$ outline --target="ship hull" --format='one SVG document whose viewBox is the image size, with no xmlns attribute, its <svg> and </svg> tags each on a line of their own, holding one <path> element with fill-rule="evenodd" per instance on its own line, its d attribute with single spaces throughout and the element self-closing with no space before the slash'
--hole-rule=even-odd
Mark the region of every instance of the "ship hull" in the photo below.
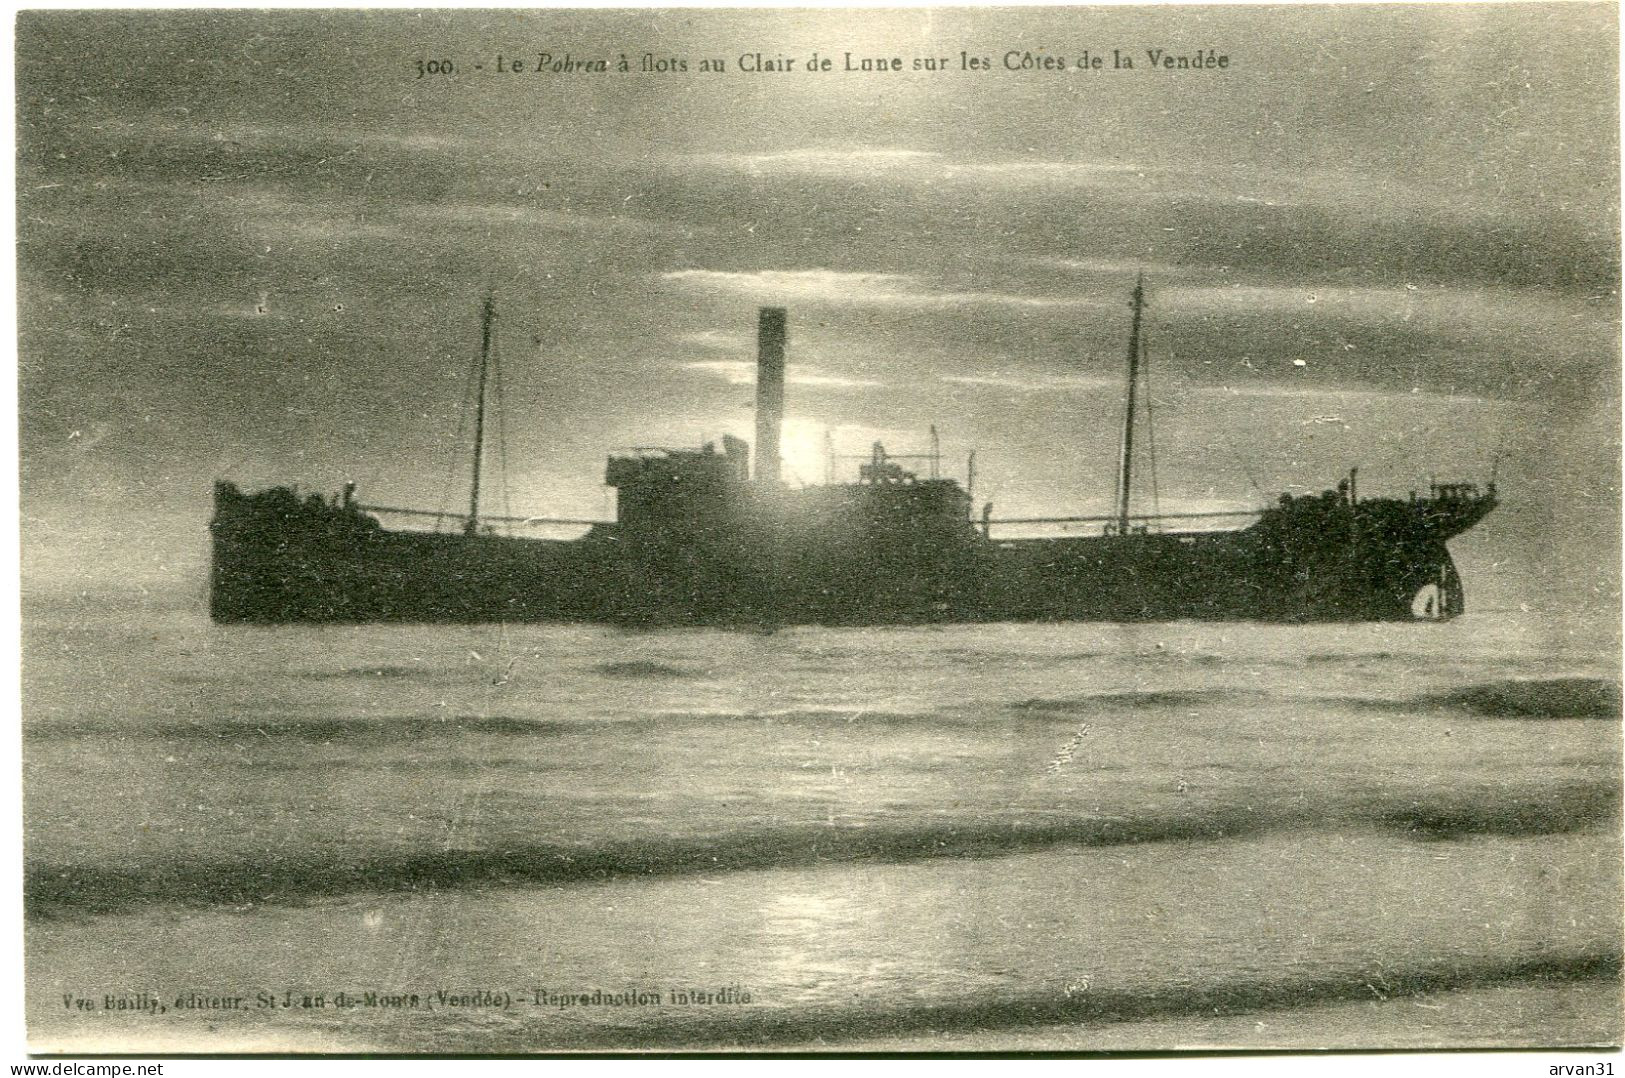
<svg viewBox="0 0 1625 1078">
<path fill-rule="evenodd" d="M 310 500 L 243 494 L 224 483 L 216 491 L 210 601 L 212 618 L 222 623 L 491 622 L 587 622 L 696 625 L 893 624 L 1017 621 L 1253 620 L 1279 622 L 1446 619 L 1466 608 L 1460 579 L 1444 541 L 1489 511 L 1486 502 L 1404 511 L 1404 503 L 1312 505 L 1271 513 L 1250 528 L 1216 533 L 1155 533 L 997 542 L 972 529 L 903 538 L 854 535 L 796 539 L 741 531 L 724 537 L 637 535 L 602 526 L 574 541 L 389 531 L 364 514 Z"/>
</svg>

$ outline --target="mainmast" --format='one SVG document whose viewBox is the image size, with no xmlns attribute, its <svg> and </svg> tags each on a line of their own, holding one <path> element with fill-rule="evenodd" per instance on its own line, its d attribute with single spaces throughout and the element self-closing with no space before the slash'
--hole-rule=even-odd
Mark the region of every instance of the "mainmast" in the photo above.
<svg viewBox="0 0 1625 1078">
<path fill-rule="evenodd" d="M 1130 498 L 1132 475 L 1133 436 L 1140 350 L 1139 340 L 1143 305 L 1143 272 L 1137 279 L 1131 302 L 1133 316 L 1128 351 L 1127 401 L 1122 439 L 1118 492 L 1119 496 L 1117 528 L 1120 535 L 1130 534 Z"/>
<path fill-rule="evenodd" d="M 476 407 L 474 448 L 470 508 L 464 531 L 469 536 L 477 535 L 483 451 L 486 389 L 493 324 L 495 316 L 494 297 L 487 296 L 482 315 L 482 338 Z"/>
</svg>

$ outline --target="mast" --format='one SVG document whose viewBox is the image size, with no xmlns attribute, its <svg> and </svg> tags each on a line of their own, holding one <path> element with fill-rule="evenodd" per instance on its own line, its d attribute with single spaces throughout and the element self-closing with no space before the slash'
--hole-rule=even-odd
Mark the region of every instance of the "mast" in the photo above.
<svg viewBox="0 0 1625 1078">
<path fill-rule="evenodd" d="M 477 533 L 483 451 L 486 389 L 493 321 L 495 317 L 494 298 L 488 295 L 483 308 L 482 317 L 482 338 L 476 408 L 475 431 L 470 507 L 464 535 L 472 536 Z"/>
<path fill-rule="evenodd" d="M 1128 351 L 1127 401 L 1122 439 L 1119 479 L 1118 530 L 1119 535 L 1129 535 L 1130 521 L 1130 498 L 1132 475 L 1133 434 L 1140 348 L 1139 342 L 1143 301 L 1143 272 L 1137 279 L 1131 302 L 1133 316 Z"/>
</svg>

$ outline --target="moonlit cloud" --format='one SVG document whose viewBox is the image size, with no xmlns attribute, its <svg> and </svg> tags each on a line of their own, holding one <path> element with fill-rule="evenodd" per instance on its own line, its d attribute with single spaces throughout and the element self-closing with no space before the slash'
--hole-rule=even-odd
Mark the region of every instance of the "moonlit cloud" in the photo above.
<svg viewBox="0 0 1625 1078">
<path fill-rule="evenodd" d="M 433 221 L 453 225 L 476 227 L 498 226 L 563 232 L 649 234 L 667 230 L 667 226 L 625 215 L 600 215 L 576 213 L 523 204 L 438 203 L 402 207 L 398 215 L 407 222 Z"/>
<path fill-rule="evenodd" d="M 1064 375 L 1028 375 L 1020 376 L 997 373 L 984 375 L 942 376 L 941 381 L 951 384 L 1012 390 L 1026 393 L 1049 392 L 1077 389 L 1095 389 L 1119 384 L 1120 380 L 1102 376 Z"/>
<path fill-rule="evenodd" d="M 1071 186 L 1079 189 L 1148 178 L 1142 166 L 1111 160 L 1058 160 L 1035 157 L 959 159 L 937 152 L 898 148 L 852 147 L 799 148 L 766 154 L 721 154 L 681 155 L 670 160 L 677 167 L 741 172 L 757 176 L 810 176 L 847 179 L 863 179 L 880 174 L 895 182 L 914 187 L 948 183 L 971 183 L 1001 186 Z"/>
<path fill-rule="evenodd" d="M 872 388 L 884 384 L 876 380 L 854 378 L 830 373 L 819 368 L 792 364 L 786 369 L 786 381 L 790 384 L 825 388 L 844 389 Z M 719 378 L 733 385 L 754 385 L 756 381 L 756 363 L 739 360 L 725 361 L 699 361 L 682 363 L 684 369 Z"/>
<path fill-rule="evenodd" d="M 750 341 L 743 334 L 733 334 L 715 330 L 678 334 L 676 339 L 680 344 L 705 350 L 739 352 L 750 346 Z"/>
<path fill-rule="evenodd" d="M 943 169 L 942 155 L 932 152 L 892 148 L 850 147 L 846 148 L 807 148 L 763 154 L 714 154 L 678 155 L 670 160 L 678 166 L 741 171 L 756 175 L 775 173 L 852 177 L 879 170 L 907 169 L 912 171 L 924 168 L 934 173 Z"/>
<path fill-rule="evenodd" d="M 910 274 L 847 272 L 822 269 L 739 272 L 691 269 L 664 273 L 661 279 L 699 290 L 743 295 L 760 301 L 817 303 L 893 307 L 940 308 L 971 305 L 1007 306 L 1021 308 L 1057 308 L 1098 306 L 1099 300 L 1076 296 L 1031 295 L 973 291 L 936 291 L 922 278 Z"/>
<path fill-rule="evenodd" d="M 1218 398 L 1255 398 L 1377 405 L 1416 406 L 1431 408 L 1444 406 L 1496 408 L 1506 406 L 1506 402 L 1496 401 L 1470 395 L 1427 392 L 1417 388 L 1407 391 L 1387 391 L 1329 386 L 1295 386 L 1287 384 L 1263 384 L 1198 388 L 1191 392 Z"/>
<path fill-rule="evenodd" d="M 1174 315 L 1252 315 L 1267 313 L 1377 323 L 1411 322 L 1434 325 L 1484 327 L 1488 324 L 1509 327 L 1524 326 L 1535 320 L 1574 319 L 1595 320 L 1596 314 L 1581 305 L 1532 292 L 1449 289 L 1408 284 L 1397 287 L 1354 287 L 1337 284 L 1280 286 L 1236 284 L 1224 287 L 1175 286 L 1156 290 L 1154 297 L 1160 308 Z"/>
<path fill-rule="evenodd" d="M 352 154 L 391 148 L 410 152 L 468 156 L 488 150 L 488 143 L 472 132 L 394 132 L 343 122 L 314 125 L 308 122 L 267 118 L 252 122 L 211 119 L 194 113 L 190 107 L 180 106 L 148 113 L 137 119 L 110 118 L 89 128 L 86 132 L 109 142 L 205 146 L 227 152 L 244 149 L 280 149 L 316 145 L 335 148 L 336 152 Z"/>
<path fill-rule="evenodd" d="M 1543 384 L 1545 371 L 1600 370 L 1615 361 L 1619 346 L 1618 318 L 1612 307 L 1537 289 L 1472 289 L 1406 284 L 1395 286 L 1323 284 L 1210 287 L 1174 286 L 1152 290 L 1149 301 L 1157 316 L 1179 337 L 1187 354 L 1198 347 L 1199 334 L 1235 333 L 1244 357 L 1261 350 L 1315 366 L 1368 371 L 1388 365 L 1397 375 L 1405 366 L 1388 357 L 1409 356 L 1408 365 L 1419 374 L 1450 372 L 1448 389 L 1496 379 L 1507 386 Z"/>
<path fill-rule="evenodd" d="M 697 269 L 688 269 L 663 273 L 660 279 L 699 290 L 725 292 L 753 296 L 779 296 L 787 300 L 836 300 L 847 301 L 862 297 L 871 302 L 882 302 L 893 297 L 918 297 L 921 284 L 919 279 L 910 275 L 888 273 L 846 272 L 824 269 L 735 272 Z"/>
<path fill-rule="evenodd" d="M 1146 259 L 1075 258 L 1050 256 L 1046 257 L 1023 257 L 1018 260 L 1026 265 L 1078 274 L 1106 276 L 1115 279 L 1126 279 L 1142 273 L 1152 280 L 1167 280 L 1194 275 L 1195 268 L 1175 266 L 1164 263 L 1149 263 Z"/>
<path fill-rule="evenodd" d="M 1022 191 L 1133 192 L 1268 210 L 1300 210 L 1330 207 L 1389 218 L 1422 216 L 1456 219 L 1495 211 L 1495 200 L 1416 189 L 1389 176 L 1365 174 L 1349 169 L 1318 169 L 1299 175 L 1260 175 L 1256 169 L 1188 170 L 1174 166 L 1109 158 L 1047 158 L 1036 154 L 1002 157 L 967 157 L 911 148 L 859 146 L 802 147 L 769 153 L 722 153 L 675 155 L 666 162 L 678 170 L 733 172 L 756 177 L 803 177 L 866 182 L 883 176 L 887 182 L 914 189 L 970 185 L 1016 193 Z"/>
<path fill-rule="evenodd" d="M 1050 183 L 1079 186 L 1093 186 L 1136 178 L 1145 180 L 1148 171 L 1140 166 L 1114 161 L 1048 160 L 1014 158 L 1005 160 L 979 161 L 951 164 L 944 171 L 948 179 L 960 178 L 982 181 L 1021 183 Z"/>
</svg>

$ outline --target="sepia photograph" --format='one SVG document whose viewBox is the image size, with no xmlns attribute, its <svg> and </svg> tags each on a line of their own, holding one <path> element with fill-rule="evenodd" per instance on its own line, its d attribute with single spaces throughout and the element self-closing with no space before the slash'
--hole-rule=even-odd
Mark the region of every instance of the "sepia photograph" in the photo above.
<svg viewBox="0 0 1625 1078">
<path fill-rule="evenodd" d="M 1617 4 L 1523 3 L 816 8 L 26 10 L 14 15 L 15 183 L 21 630 L 22 1004 L 32 1056 L 974 1055 L 1606 1048 L 1622 1044 L 1620 134 Z"/>
</svg>

